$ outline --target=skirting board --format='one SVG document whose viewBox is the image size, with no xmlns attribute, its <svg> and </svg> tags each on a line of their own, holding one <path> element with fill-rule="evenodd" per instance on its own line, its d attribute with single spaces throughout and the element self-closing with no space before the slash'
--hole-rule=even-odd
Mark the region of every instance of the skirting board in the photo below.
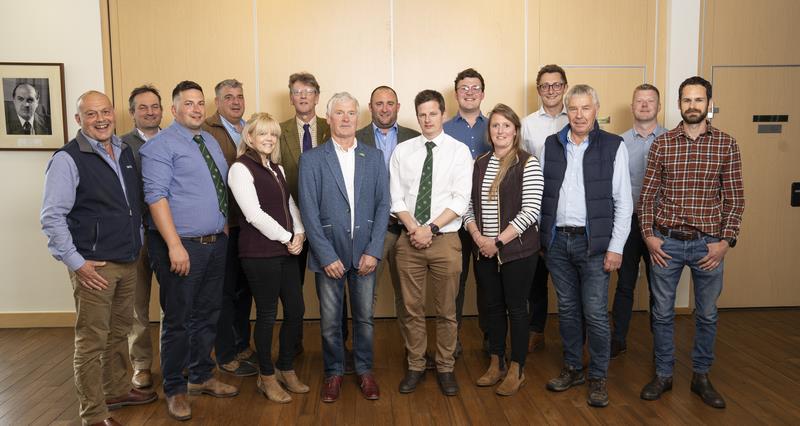
<svg viewBox="0 0 800 426">
<path fill-rule="evenodd" d="M 0 329 L 5 328 L 40 328 L 63 327 L 74 327 L 76 314 L 73 312 L 6 312 L 0 314 Z M 688 307 L 677 307 L 675 310 L 677 315 L 688 315 L 692 313 L 692 309 Z"/>
</svg>

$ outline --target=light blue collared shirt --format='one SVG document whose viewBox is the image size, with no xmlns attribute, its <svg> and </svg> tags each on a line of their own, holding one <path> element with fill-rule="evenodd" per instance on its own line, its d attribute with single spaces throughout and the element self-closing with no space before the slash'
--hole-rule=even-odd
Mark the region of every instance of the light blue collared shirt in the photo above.
<svg viewBox="0 0 800 426">
<path fill-rule="evenodd" d="M 150 205 L 164 198 L 167 198 L 177 232 L 181 237 L 197 237 L 222 232 L 227 219 L 220 211 L 215 187 L 207 164 L 203 158 L 197 143 L 193 139 L 194 133 L 176 121 L 142 146 L 140 152 L 142 159 L 142 168 L 145 202 Z M 228 167 L 221 149 L 218 143 L 211 134 L 205 131 L 200 131 L 205 144 L 225 182 L 227 182 Z M 151 229 L 156 229 L 151 221 Z"/>
<path fill-rule="evenodd" d="M 241 140 L 241 134 L 236 128 L 233 124 L 228 121 L 220 114 L 221 121 L 227 132 L 234 142 L 237 148 L 239 147 Z M 243 129 L 245 122 L 243 119 L 240 119 L 240 123 Z"/>
<path fill-rule="evenodd" d="M 560 190 L 556 216 L 556 227 L 569 226 L 583 227 L 587 225 L 586 204 L 583 171 L 583 162 L 584 154 L 592 142 L 588 138 L 578 145 L 572 142 L 571 131 L 567 131 L 567 139 L 566 150 L 567 166 Z M 607 250 L 621 255 L 630 230 L 633 208 L 627 150 L 624 143 L 621 143 L 616 153 L 612 178 L 612 196 L 614 203 L 614 219 L 611 239 Z M 540 162 L 543 170 L 545 157 L 544 148 Z"/>
<path fill-rule="evenodd" d="M 396 121 L 393 126 L 389 128 L 385 135 L 373 122 L 372 125 L 376 146 L 376 147 L 382 151 L 385 164 L 388 172 L 390 159 L 393 152 L 397 145 L 397 141 L 398 127 Z"/>
<path fill-rule="evenodd" d="M 469 123 L 458 112 L 452 119 L 444 123 L 443 129 L 446 134 L 467 145 L 470 150 L 473 159 L 489 151 L 490 147 L 486 140 L 487 134 L 488 120 L 482 113 L 478 116 L 474 125 L 470 127 Z"/>
<path fill-rule="evenodd" d="M 76 198 L 76 193 L 80 180 L 79 172 L 73 158 L 66 151 L 58 151 L 49 161 L 46 171 L 43 204 L 40 217 L 43 231 L 48 237 L 48 248 L 52 256 L 57 260 L 62 262 L 72 271 L 79 269 L 85 263 L 85 259 L 78 252 L 73 242 L 71 233 L 69 231 L 66 218 L 74 206 Z M 116 135 L 112 135 L 111 143 L 114 156 L 113 160 L 100 143 L 81 131 L 80 132 L 89 142 L 94 152 L 98 154 L 115 172 L 127 200 L 127 192 L 119 162 L 122 151 L 122 142 Z"/>
<path fill-rule="evenodd" d="M 655 138 L 666 132 L 666 128 L 656 125 L 655 130 L 648 135 L 640 135 L 632 128 L 620 135 L 623 139 L 625 145 L 629 155 L 629 163 L 632 198 L 635 206 L 638 201 L 642 188 L 644 176 L 646 171 L 647 160 L 650 148 Z"/>
</svg>

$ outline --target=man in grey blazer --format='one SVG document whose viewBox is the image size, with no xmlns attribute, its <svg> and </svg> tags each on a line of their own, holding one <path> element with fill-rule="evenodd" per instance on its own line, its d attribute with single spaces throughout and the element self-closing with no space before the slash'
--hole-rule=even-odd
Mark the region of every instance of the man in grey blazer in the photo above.
<svg viewBox="0 0 800 426">
<path fill-rule="evenodd" d="M 133 369 L 132 384 L 137 389 L 148 388 L 152 386 L 152 377 L 151 370 L 153 358 L 153 349 L 149 329 L 150 323 L 149 310 L 153 271 L 150 266 L 145 233 L 145 238 L 137 264 L 137 276 L 134 300 L 133 325 L 128 337 L 130 361 Z M 160 94 L 154 86 L 144 85 L 133 89 L 129 97 L 129 111 L 134 123 L 133 130 L 120 138 L 131 148 L 138 171 L 141 176 L 141 159 L 139 151 L 142 146 L 159 132 L 163 112 Z"/>
<path fill-rule="evenodd" d="M 356 140 L 355 136 L 358 116 L 358 101 L 348 93 L 336 93 L 327 104 L 327 115 L 333 136 L 326 143 L 301 155 L 299 165 L 299 189 L 301 214 L 310 246 L 308 267 L 315 275 L 320 308 L 323 355 L 325 379 L 321 391 L 322 402 L 335 402 L 339 397 L 344 370 L 345 351 L 342 328 L 342 308 L 347 280 L 354 326 L 353 341 L 353 353 L 361 390 L 365 398 L 372 400 L 380 398 L 378 386 L 372 374 L 373 342 L 373 308 L 376 268 L 383 251 L 384 236 L 388 221 L 390 203 L 387 171 L 380 151 Z"/>
<path fill-rule="evenodd" d="M 389 160 L 397 145 L 420 135 L 418 131 L 401 126 L 397 123 L 397 119 L 400 106 L 396 92 L 390 86 L 378 86 L 371 94 L 369 106 L 372 118 L 371 123 L 356 132 L 356 137 L 359 142 L 381 149 L 387 172 L 389 167 Z M 380 277 L 384 268 L 389 267 L 391 283 L 394 290 L 396 315 L 400 324 L 402 324 L 405 313 L 402 300 L 394 248 L 401 230 L 401 226 L 396 217 L 390 215 L 388 227 L 385 237 L 382 257 L 376 275 Z M 429 356 L 427 364 L 428 369 L 436 368 L 433 360 Z M 405 329 L 401 327 L 401 333 Z"/>
</svg>

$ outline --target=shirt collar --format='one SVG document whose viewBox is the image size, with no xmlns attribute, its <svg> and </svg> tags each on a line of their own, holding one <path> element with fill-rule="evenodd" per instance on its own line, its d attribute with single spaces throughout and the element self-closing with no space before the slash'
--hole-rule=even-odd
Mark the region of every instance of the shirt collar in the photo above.
<svg viewBox="0 0 800 426">
<path fill-rule="evenodd" d="M 221 121 L 226 128 L 232 130 L 237 133 L 242 133 L 236 129 L 235 125 L 231 123 L 225 118 L 220 114 L 219 116 Z M 242 119 L 240 119 L 240 123 L 244 128 L 245 121 Z"/>
<path fill-rule="evenodd" d="M 334 148 L 336 152 L 340 153 L 349 154 L 354 153 L 357 147 L 358 147 L 358 143 L 357 139 L 354 139 L 354 142 L 352 147 L 348 150 L 346 150 L 342 147 L 339 144 L 333 136 L 331 136 L 331 140 L 333 141 Z"/>
<path fill-rule="evenodd" d="M 139 136 L 143 141 L 147 142 L 148 140 L 148 138 L 146 136 L 140 129 L 136 128 L 135 129 L 136 131 Z M 159 127 L 159 133 L 161 129 Z"/>
<path fill-rule="evenodd" d="M 20 122 L 20 124 L 24 126 L 25 123 L 30 123 L 32 127 L 35 118 L 35 114 L 33 115 L 32 115 L 30 119 L 26 120 L 20 116 L 18 114 L 17 116 Z"/>
<path fill-rule="evenodd" d="M 377 135 L 380 132 L 382 136 L 384 134 L 379 130 L 381 129 L 377 127 L 373 121 L 371 124 L 373 129 L 373 133 Z M 396 134 L 398 130 L 398 125 L 396 121 L 389 129 L 390 130 L 394 130 Z M 387 135 L 388 137 L 388 133 L 387 131 Z"/>
<path fill-rule="evenodd" d="M 465 120 L 461 115 L 459 110 L 454 117 L 455 122 L 456 121 L 462 121 L 466 122 L 466 118 Z M 479 121 L 484 121 L 486 118 L 483 114 L 481 111 L 476 119 L 476 123 Z"/>
<path fill-rule="evenodd" d="M 435 137 L 431 139 L 427 139 L 424 135 L 421 135 L 421 137 L 422 145 L 425 146 L 426 142 L 429 141 L 433 142 L 436 146 L 438 146 L 443 142 L 444 138 L 445 132 L 442 130 L 440 134 Z"/>
<path fill-rule="evenodd" d="M 310 125 L 310 129 L 316 129 L 317 119 L 316 121 L 316 116 L 312 117 L 312 119 L 307 123 L 303 122 L 299 117 L 295 116 L 296 122 L 298 126 L 298 127 L 302 128 L 305 124 L 309 124 Z"/>
<path fill-rule="evenodd" d="M 678 131 L 678 135 L 682 135 L 688 139 L 689 138 L 687 134 L 685 133 L 683 124 L 684 124 L 683 120 L 675 127 Z M 711 135 L 715 129 L 711 124 L 710 121 L 706 120 L 706 130 L 704 134 L 707 135 Z"/>
<path fill-rule="evenodd" d="M 653 130 L 652 132 L 651 132 L 647 135 L 642 135 L 637 132 L 634 126 L 631 130 L 633 136 L 637 136 L 641 138 L 647 138 L 651 136 L 655 136 L 661 133 L 663 133 L 662 128 L 665 132 L 666 129 L 657 124 Z"/>
<path fill-rule="evenodd" d="M 537 110 L 536 114 L 550 118 L 552 118 L 545 110 L 543 106 L 542 106 Z M 556 118 L 562 115 L 566 115 L 566 107 L 562 107 L 561 111 Z"/>
<path fill-rule="evenodd" d="M 102 150 L 104 151 L 105 149 L 100 142 L 90 137 L 81 129 L 80 132 L 90 143 L 94 149 L 98 151 Z M 120 138 L 112 134 L 111 143 L 115 148 L 121 148 L 122 142 Z"/>
</svg>

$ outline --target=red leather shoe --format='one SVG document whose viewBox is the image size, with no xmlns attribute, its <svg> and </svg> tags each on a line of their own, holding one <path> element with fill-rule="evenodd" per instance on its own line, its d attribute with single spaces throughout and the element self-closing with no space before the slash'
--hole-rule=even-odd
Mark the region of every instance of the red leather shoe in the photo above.
<svg viewBox="0 0 800 426">
<path fill-rule="evenodd" d="M 144 392 L 136 389 L 132 389 L 126 394 L 119 397 L 108 399 L 105 402 L 109 411 L 118 409 L 127 406 L 140 405 L 150 403 L 157 400 L 157 394 L 154 392 Z"/>
<path fill-rule="evenodd" d="M 321 391 L 321 396 L 322 402 L 329 403 L 335 402 L 338 398 L 340 394 L 341 386 L 344 377 L 340 376 L 333 375 L 325 378 Z"/>
<path fill-rule="evenodd" d="M 359 385 L 361 389 L 363 396 L 368 400 L 375 400 L 379 399 L 380 394 L 378 385 L 374 377 L 371 373 L 367 373 L 359 376 Z"/>
</svg>

